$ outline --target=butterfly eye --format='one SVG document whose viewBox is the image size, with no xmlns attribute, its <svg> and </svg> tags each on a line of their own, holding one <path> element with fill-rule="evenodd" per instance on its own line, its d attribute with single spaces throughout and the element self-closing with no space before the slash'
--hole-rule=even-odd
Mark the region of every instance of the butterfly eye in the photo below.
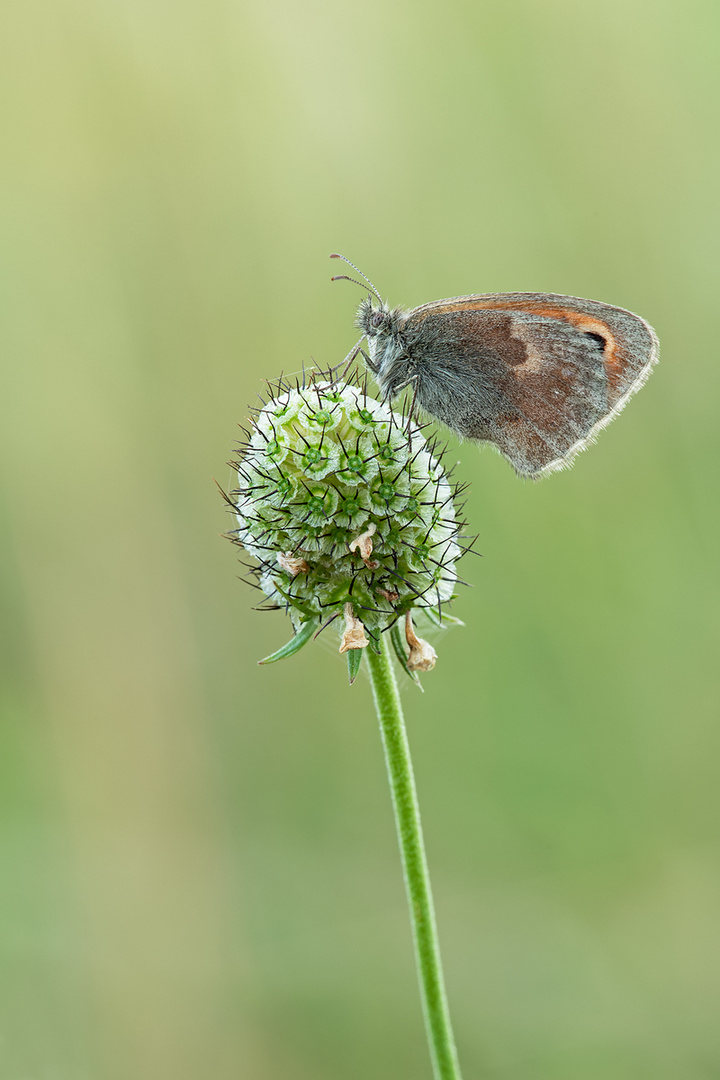
<svg viewBox="0 0 720 1080">
<path fill-rule="evenodd" d="M 372 323 L 373 327 L 380 327 L 384 320 L 383 312 L 375 311 L 372 316 Z"/>
<path fill-rule="evenodd" d="M 600 334 L 592 332 L 586 332 L 587 337 L 594 340 L 602 351 L 604 351 L 606 347 L 607 343 L 605 338 Z"/>
</svg>

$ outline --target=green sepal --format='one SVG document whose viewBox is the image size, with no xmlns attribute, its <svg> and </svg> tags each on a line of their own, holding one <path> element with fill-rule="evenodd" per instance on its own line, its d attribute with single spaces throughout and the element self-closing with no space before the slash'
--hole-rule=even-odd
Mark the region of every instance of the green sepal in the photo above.
<svg viewBox="0 0 720 1080">
<path fill-rule="evenodd" d="M 348 675 L 350 686 L 354 683 L 361 665 L 363 653 L 364 649 L 349 649 L 347 652 L 347 659 Z"/>
<path fill-rule="evenodd" d="M 424 691 L 417 674 L 410 669 L 408 665 L 400 627 L 400 623 L 398 620 L 392 627 L 390 631 L 390 636 L 392 645 L 397 658 L 405 672 L 418 688 L 423 692 Z"/>
<path fill-rule="evenodd" d="M 292 639 L 277 651 L 258 662 L 259 666 L 281 660 L 292 655 L 301 649 L 310 639 L 318 628 L 319 623 L 319 619 L 313 619 L 303 624 L 301 628 Z"/>
<path fill-rule="evenodd" d="M 275 578 L 274 582 L 276 591 L 279 595 L 287 604 L 308 617 L 311 621 L 314 619 L 318 621 L 316 615 L 311 606 L 308 602 L 303 603 L 298 597 L 292 595 L 283 588 L 279 580 Z"/>
<path fill-rule="evenodd" d="M 437 627 L 445 628 L 451 626 L 464 627 L 465 623 L 461 619 L 444 612 L 440 616 L 434 608 L 418 608 L 417 611 L 422 611 L 423 615 L 432 623 Z M 450 598 L 455 600 L 455 597 Z"/>
</svg>

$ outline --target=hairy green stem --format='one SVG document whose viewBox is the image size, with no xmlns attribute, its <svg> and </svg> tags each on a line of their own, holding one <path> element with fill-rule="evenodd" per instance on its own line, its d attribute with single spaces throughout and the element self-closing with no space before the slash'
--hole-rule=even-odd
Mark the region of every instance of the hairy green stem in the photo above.
<svg viewBox="0 0 720 1080">
<path fill-rule="evenodd" d="M 391 790 L 411 919 L 423 1011 L 433 1066 L 435 1080 L 461 1080 L 460 1072 L 446 998 L 429 877 L 423 839 L 419 809 L 405 725 L 386 634 L 381 634 L 381 654 L 375 654 L 371 647 L 366 649 L 375 703 L 380 725 Z"/>
</svg>

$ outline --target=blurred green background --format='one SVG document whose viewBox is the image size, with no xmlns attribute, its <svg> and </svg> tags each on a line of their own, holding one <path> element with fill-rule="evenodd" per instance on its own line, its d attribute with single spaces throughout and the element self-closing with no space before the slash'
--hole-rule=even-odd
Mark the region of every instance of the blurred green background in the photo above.
<svg viewBox="0 0 720 1080">
<path fill-rule="evenodd" d="M 285 616 L 252 613 L 213 480 L 233 484 L 226 460 L 263 379 L 310 362 L 337 363 L 353 343 L 357 288 L 329 283 L 335 249 L 355 260 L 392 302 L 410 305 L 469 291 L 540 290 L 589 296 L 640 311 L 660 332 L 662 362 L 643 392 L 570 472 L 526 484 L 493 452 L 453 445 L 483 559 L 462 564 L 471 583 L 453 609 L 467 624 L 434 640 L 441 658 L 422 695 L 404 690 L 456 1032 L 466 1080 L 693 1080 L 720 1076 L 717 655 L 718 249 L 720 8 L 709 0 L 379 2 L 174 0 L 5 0 L 0 20 L 3 139 L 0 247 L 3 353 L 1 445 L 3 712 L 0 754 L 0 1076 L 5 1080 L 391 1080 L 430 1078 L 391 811 L 367 680 L 349 689 L 333 637 L 268 670 L 254 663 L 290 636 Z"/>
</svg>

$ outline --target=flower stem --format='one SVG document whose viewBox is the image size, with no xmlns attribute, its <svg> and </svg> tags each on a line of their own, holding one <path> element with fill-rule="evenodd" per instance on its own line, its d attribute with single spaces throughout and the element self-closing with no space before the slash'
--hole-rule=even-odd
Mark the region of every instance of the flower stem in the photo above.
<svg viewBox="0 0 720 1080">
<path fill-rule="evenodd" d="M 407 736 L 386 634 L 380 636 L 381 651 L 379 655 L 373 652 L 372 647 L 366 649 L 375 703 L 380 725 L 392 797 L 411 920 L 422 1003 L 435 1080 L 461 1080 L 460 1072 L 446 998 L 429 876 L 424 846 L 419 809 Z"/>
</svg>

